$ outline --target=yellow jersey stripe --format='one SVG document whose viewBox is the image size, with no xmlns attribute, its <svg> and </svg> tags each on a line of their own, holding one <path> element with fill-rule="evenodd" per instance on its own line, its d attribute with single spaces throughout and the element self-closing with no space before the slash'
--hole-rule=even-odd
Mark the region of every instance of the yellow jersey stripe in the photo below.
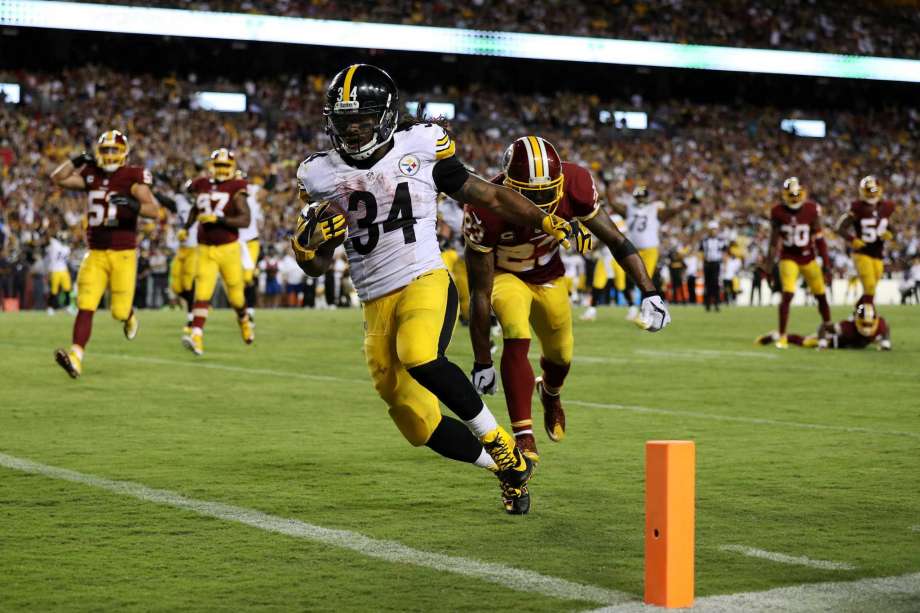
<svg viewBox="0 0 920 613">
<path fill-rule="evenodd" d="M 346 74 L 343 87 L 342 96 L 342 102 L 346 102 L 350 101 L 350 95 L 352 79 L 355 72 L 359 65 L 356 64 L 349 67 Z"/>
<path fill-rule="evenodd" d="M 450 137 L 446 134 L 435 142 L 439 145 L 443 145 L 447 143 L 450 139 Z"/>
<path fill-rule="evenodd" d="M 530 144 L 534 160 L 533 169 L 534 171 L 532 175 L 534 177 L 542 177 L 546 176 L 543 166 L 543 158 L 541 154 L 541 149 L 536 137 L 532 136 L 527 136 L 528 140 Z"/>
<path fill-rule="evenodd" d="M 452 140 L 449 146 L 445 149 L 437 150 L 435 154 L 436 159 L 439 160 L 445 159 L 454 155 L 455 153 L 455 144 Z"/>
</svg>

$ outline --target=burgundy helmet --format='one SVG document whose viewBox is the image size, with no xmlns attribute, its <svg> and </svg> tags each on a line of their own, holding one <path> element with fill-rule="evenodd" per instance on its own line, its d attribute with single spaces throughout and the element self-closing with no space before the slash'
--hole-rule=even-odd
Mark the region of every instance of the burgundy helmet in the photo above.
<svg viewBox="0 0 920 613">
<path fill-rule="evenodd" d="M 877 332 L 879 325 L 879 320 L 877 312 L 873 304 L 869 303 L 861 303 L 856 308 L 854 312 L 854 320 L 856 328 L 861 335 L 868 337 L 873 337 Z"/>
<path fill-rule="evenodd" d="M 553 213 L 562 197 L 564 176 L 562 172 L 562 161 L 555 148 L 549 141 L 537 136 L 526 136 L 518 139 L 509 146 L 504 154 L 503 167 L 505 178 L 503 183 L 530 199 L 535 205 L 549 213 Z"/>
</svg>

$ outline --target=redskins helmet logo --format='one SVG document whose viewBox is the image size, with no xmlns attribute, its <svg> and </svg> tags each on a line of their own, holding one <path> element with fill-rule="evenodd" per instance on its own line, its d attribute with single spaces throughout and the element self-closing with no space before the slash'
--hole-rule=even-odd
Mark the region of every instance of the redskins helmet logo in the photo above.
<svg viewBox="0 0 920 613">
<path fill-rule="evenodd" d="M 861 179 L 859 186 L 859 195 L 862 200 L 871 204 L 876 204 L 881 198 L 883 190 L 874 175 L 868 175 Z"/>
<path fill-rule="evenodd" d="M 801 185 L 798 178 L 793 176 L 788 178 L 784 181 L 782 195 L 783 201 L 789 208 L 796 209 L 800 208 L 804 202 L 806 197 L 806 191 Z"/>
</svg>

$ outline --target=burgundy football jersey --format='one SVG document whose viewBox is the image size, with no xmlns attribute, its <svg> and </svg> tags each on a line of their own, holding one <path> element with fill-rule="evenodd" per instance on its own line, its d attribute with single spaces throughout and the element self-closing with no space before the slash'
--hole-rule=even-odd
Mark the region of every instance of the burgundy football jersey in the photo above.
<svg viewBox="0 0 920 613">
<path fill-rule="evenodd" d="M 248 185 L 245 180 L 233 179 L 221 182 L 216 182 L 204 176 L 193 181 L 189 186 L 189 190 L 194 196 L 199 215 L 216 214 L 220 217 L 237 215 L 238 211 L 233 201 L 234 196 L 241 190 L 245 192 Z M 198 223 L 198 243 L 206 245 L 220 245 L 235 242 L 238 238 L 238 228 L 229 226 L 219 220 L 214 223 Z"/>
<path fill-rule="evenodd" d="M 773 226 L 778 229 L 782 237 L 781 259 L 790 259 L 800 264 L 806 264 L 815 258 L 815 234 L 819 226 L 820 208 L 814 201 L 806 201 L 799 209 L 792 209 L 784 204 L 777 204 L 771 210 L 770 219 Z"/>
<path fill-rule="evenodd" d="M 887 323 L 884 318 L 879 317 L 879 323 L 875 334 L 871 336 L 865 336 L 860 334 L 854 322 L 850 320 L 841 321 L 836 326 L 836 332 L 833 341 L 833 346 L 837 348 L 864 348 L 877 340 L 881 340 L 888 332 L 888 328 Z"/>
<path fill-rule="evenodd" d="M 878 237 L 887 230 L 890 218 L 895 208 L 894 203 L 888 200 L 881 200 L 875 206 L 860 199 L 851 203 L 850 212 L 855 219 L 856 227 L 856 236 L 867 244 L 855 252 L 877 258 L 882 258 L 884 253 L 884 241 Z"/>
<path fill-rule="evenodd" d="M 110 202 L 110 198 L 115 195 L 131 196 L 131 188 L 136 183 L 152 185 L 152 174 L 147 170 L 138 166 L 122 166 L 112 173 L 107 173 L 94 164 L 87 164 L 82 167 L 79 174 L 84 178 L 88 199 L 87 220 L 87 240 L 90 249 L 105 249 L 122 250 L 135 248 L 138 213 L 124 206 L 116 206 Z"/>
<path fill-rule="evenodd" d="M 536 284 L 546 283 L 565 275 L 565 269 L 559 254 L 558 242 L 542 231 L 525 225 L 516 225 L 503 219 L 492 211 L 466 204 L 464 218 L 464 235 L 471 248 L 484 252 L 494 252 L 496 269 L 514 274 L 527 283 Z M 563 162 L 562 169 L 564 177 L 563 195 L 554 214 L 567 220 L 591 218 L 597 211 L 597 194 L 593 179 L 587 170 L 575 164 Z M 505 177 L 501 173 L 491 181 L 500 185 Z"/>
</svg>

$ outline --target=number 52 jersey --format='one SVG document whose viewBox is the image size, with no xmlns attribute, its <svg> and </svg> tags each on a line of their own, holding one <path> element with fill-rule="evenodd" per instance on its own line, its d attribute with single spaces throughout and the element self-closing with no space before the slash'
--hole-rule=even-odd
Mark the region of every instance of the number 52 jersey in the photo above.
<svg viewBox="0 0 920 613">
<path fill-rule="evenodd" d="M 393 147 L 386 155 L 371 166 L 363 168 L 350 165 L 334 150 L 313 154 L 300 164 L 297 174 L 300 189 L 314 201 L 329 201 L 346 213 L 349 239 L 345 243 L 352 280 L 361 300 L 367 302 L 402 288 L 424 273 L 445 268 L 436 235 L 437 195 L 441 191 L 452 193 L 461 186 L 467 172 L 454 156 L 455 144 L 442 128 L 434 124 L 418 124 L 394 132 Z"/>
</svg>

